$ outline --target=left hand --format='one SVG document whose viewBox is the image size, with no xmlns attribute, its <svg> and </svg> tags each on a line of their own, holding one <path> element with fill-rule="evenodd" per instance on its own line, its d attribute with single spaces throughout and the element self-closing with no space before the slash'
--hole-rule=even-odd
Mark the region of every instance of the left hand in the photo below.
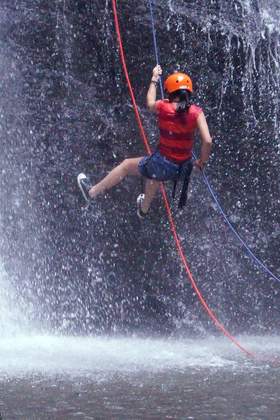
<svg viewBox="0 0 280 420">
<path fill-rule="evenodd" d="M 162 69 L 160 65 L 158 65 L 154 67 L 152 74 L 152 80 L 157 81 L 158 81 L 162 73 Z"/>
</svg>

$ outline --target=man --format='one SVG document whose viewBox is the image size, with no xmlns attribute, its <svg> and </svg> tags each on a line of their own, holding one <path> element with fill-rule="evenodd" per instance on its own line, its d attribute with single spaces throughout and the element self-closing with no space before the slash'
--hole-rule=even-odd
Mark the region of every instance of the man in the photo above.
<svg viewBox="0 0 280 420">
<path fill-rule="evenodd" d="M 142 176 L 146 179 L 144 194 L 140 194 L 137 199 L 137 214 L 142 220 L 147 214 L 161 181 L 172 180 L 176 182 L 184 167 L 185 177 L 185 197 L 186 195 L 187 181 L 192 168 L 192 153 L 195 130 L 199 130 L 201 141 L 201 149 L 200 158 L 193 163 L 200 169 L 203 169 L 210 155 L 212 141 L 204 114 L 201 108 L 190 104 L 190 96 L 193 91 L 192 82 L 189 76 L 183 73 L 174 73 L 167 78 L 164 84 L 168 99 L 156 101 L 156 89 L 163 70 L 158 64 L 154 69 L 147 95 L 147 106 L 149 110 L 157 115 L 160 134 L 159 144 L 155 152 L 150 156 L 125 159 L 122 163 L 110 171 L 108 175 L 96 184 L 92 185 L 84 173 L 78 175 L 78 184 L 83 196 L 87 202 L 119 183 L 128 175 Z"/>
</svg>

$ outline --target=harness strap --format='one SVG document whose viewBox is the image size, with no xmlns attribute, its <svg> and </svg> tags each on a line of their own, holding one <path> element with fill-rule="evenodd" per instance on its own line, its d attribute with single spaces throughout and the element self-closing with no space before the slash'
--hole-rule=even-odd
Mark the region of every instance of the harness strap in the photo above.
<svg viewBox="0 0 280 420">
<path fill-rule="evenodd" d="M 181 209 L 186 205 L 188 189 L 191 173 L 193 168 L 193 164 L 192 160 L 188 160 L 181 165 L 180 166 L 178 178 L 174 181 L 172 194 L 172 198 L 174 199 L 176 194 L 177 183 L 179 179 L 183 179 L 183 183 L 180 197 L 179 201 L 178 208 Z"/>
<path fill-rule="evenodd" d="M 180 176 L 180 172 L 179 175 L 177 179 L 175 180 L 174 180 L 172 193 L 172 197 L 173 201 L 175 199 L 176 191 L 177 184 L 177 180 Z"/>
</svg>

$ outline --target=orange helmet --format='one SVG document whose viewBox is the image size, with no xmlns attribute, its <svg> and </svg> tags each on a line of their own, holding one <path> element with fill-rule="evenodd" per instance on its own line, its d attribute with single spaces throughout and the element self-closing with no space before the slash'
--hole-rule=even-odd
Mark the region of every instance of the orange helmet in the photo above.
<svg viewBox="0 0 280 420">
<path fill-rule="evenodd" d="M 191 78 L 186 74 L 180 72 L 176 72 L 171 75 L 166 79 L 164 83 L 164 87 L 168 94 L 170 94 L 178 90 L 182 89 L 187 90 L 192 93 L 193 91 L 193 87 Z"/>
</svg>

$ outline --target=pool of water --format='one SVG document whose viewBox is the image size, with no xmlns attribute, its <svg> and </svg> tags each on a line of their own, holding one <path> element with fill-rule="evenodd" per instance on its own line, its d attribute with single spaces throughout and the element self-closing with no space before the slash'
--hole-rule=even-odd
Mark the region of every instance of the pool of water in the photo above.
<svg viewBox="0 0 280 420">
<path fill-rule="evenodd" d="M 256 360 L 249 359 L 224 338 L 190 339 L 165 339 L 126 337 L 111 338 L 107 337 L 23 336 L 2 337 L 0 345 L 0 409 L 3 419 L 25 418 L 30 419 L 206 419 L 279 419 L 280 365 L 277 358 L 280 353 L 280 339 L 276 337 L 239 337 L 242 344 L 258 355 Z"/>
</svg>

